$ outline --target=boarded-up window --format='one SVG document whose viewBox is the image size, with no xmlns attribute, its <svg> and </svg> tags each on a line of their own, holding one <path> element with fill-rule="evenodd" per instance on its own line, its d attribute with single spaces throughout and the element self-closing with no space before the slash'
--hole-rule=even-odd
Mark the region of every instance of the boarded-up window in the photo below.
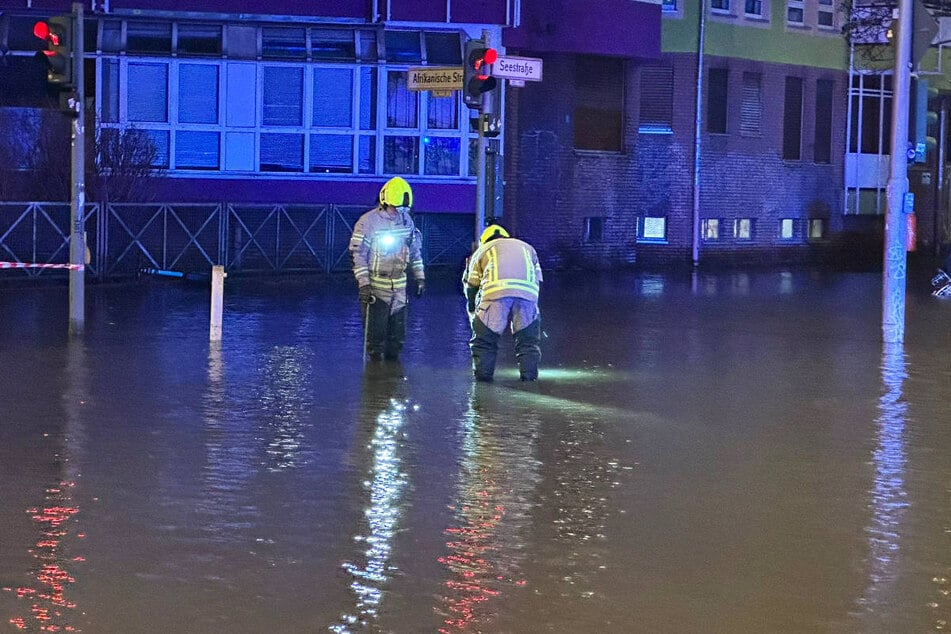
<svg viewBox="0 0 951 634">
<path fill-rule="evenodd" d="M 727 133 L 728 82 L 728 69 L 711 68 L 708 75 L 707 131 L 711 133 Z"/>
<path fill-rule="evenodd" d="M 623 148 L 623 63 L 621 59 L 598 56 L 579 56 L 576 61 L 576 86 L 573 125 L 575 149 L 620 152 Z"/>
<path fill-rule="evenodd" d="M 762 109 L 761 92 L 761 74 L 744 72 L 743 77 L 743 88 L 741 110 L 740 133 L 744 136 L 759 136 Z"/>
<path fill-rule="evenodd" d="M 654 67 L 649 66 L 641 68 L 640 85 L 640 102 L 639 133 L 668 133 L 672 131 L 673 108 L 673 69 L 669 67 Z"/>
<path fill-rule="evenodd" d="M 790 160 L 801 160 L 802 100 L 802 79 L 798 77 L 786 77 L 784 105 L 783 138 L 783 159 Z"/>
<path fill-rule="evenodd" d="M 817 81 L 816 96 L 814 149 L 814 163 L 825 164 L 831 163 L 831 147 L 833 104 L 833 93 L 834 81 L 821 79 Z"/>
</svg>

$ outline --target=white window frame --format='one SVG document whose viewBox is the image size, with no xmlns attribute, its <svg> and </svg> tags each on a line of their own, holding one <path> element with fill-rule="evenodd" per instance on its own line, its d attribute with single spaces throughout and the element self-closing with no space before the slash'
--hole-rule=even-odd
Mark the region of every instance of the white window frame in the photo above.
<svg viewBox="0 0 951 634">
<path fill-rule="evenodd" d="M 785 20 L 787 25 L 798 27 L 802 27 L 806 26 L 806 17 L 805 0 L 787 0 L 786 5 L 786 11 Z M 801 13 L 803 19 L 798 22 L 790 19 L 790 9 L 798 9 Z"/>
<path fill-rule="evenodd" d="M 667 243 L 668 227 L 668 218 L 665 216 L 644 216 L 639 219 L 637 229 L 637 241 L 651 243 Z M 648 224 L 653 225 L 659 223 L 661 227 L 662 236 L 648 235 Z"/>
</svg>

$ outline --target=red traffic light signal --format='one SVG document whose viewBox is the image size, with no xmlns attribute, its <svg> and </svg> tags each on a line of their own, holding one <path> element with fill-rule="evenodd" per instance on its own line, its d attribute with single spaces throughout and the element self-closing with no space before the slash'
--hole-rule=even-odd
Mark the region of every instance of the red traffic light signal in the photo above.
<svg viewBox="0 0 951 634">
<path fill-rule="evenodd" d="M 68 86 L 73 83 L 72 52 L 73 19 L 71 15 L 52 16 L 48 21 L 39 21 L 34 24 L 33 33 L 36 37 L 46 42 L 46 49 L 41 52 L 47 63 L 47 78 L 49 82 Z"/>
<path fill-rule="evenodd" d="M 463 94 L 466 105 L 473 109 L 482 110 L 482 95 L 496 88 L 497 80 L 489 74 L 490 66 L 498 60 L 498 53 L 495 48 L 486 47 L 484 40 L 469 40 L 466 44 L 466 51 L 464 63 Z"/>
</svg>

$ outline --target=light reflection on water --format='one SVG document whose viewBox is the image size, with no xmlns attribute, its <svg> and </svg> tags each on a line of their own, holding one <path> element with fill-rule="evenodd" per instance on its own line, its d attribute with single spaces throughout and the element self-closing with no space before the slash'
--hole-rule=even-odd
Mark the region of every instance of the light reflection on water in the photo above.
<svg viewBox="0 0 951 634">
<path fill-rule="evenodd" d="M 371 424 L 370 436 L 364 449 L 370 456 L 369 480 L 362 482 L 367 499 L 364 514 L 365 524 L 354 539 L 363 551 L 353 560 L 344 562 L 342 566 L 352 577 L 350 588 L 354 596 L 354 609 L 341 615 L 340 622 L 329 626 L 330 631 L 344 633 L 371 628 L 379 615 L 385 586 L 393 574 L 391 564 L 393 540 L 398 529 L 401 513 L 401 500 L 408 476 L 402 470 L 405 419 L 415 408 L 411 401 L 400 398 L 403 377 L 397 370 L 387 369 L 389 376 L 369 378 L 364 387 L 364 407 L 362 424 Z"/>
<path fill-rule="evenodd" d="M 874 614 L 894 600 L 895 584 L 901 569 L 900 560 L 902 553 L 902 526 L 908 507 L 905 487 L 906 469 L 905 439 L 907 404 L 903 398 L 903 386 L 907 376 L 905 355 L 903 344 L 884 344 L 881 368 L 883 391 L 878 403 L 879 413 L 877 420 L 877 445 L 873 453 L 874 479 L 870 493 L 871 523 L 868 529 L 868 585 L 858 603 L 868 614 Z"/>
<path fill-rule="evenodd" d="M 446 552 L 437 559 L 446 567 L 447 575 L 438 611 L 444 621 L 438 632 L 481 631 L 495 622 L 500 599 L 509 589 L 526 585 L 522 562 L 532 546 L 528 543 L 532 516 L 534 491 L 540 478 L 538 461 L 534 456 L 540 425 L 540 414 L 527 408 L 506 411 L 506 415 L 499 415 L 498 397 L 492 386 L 476 385 L 469 396 L 469 407 L 462 421 L 461 460 L 457 477 L 457 493 L 451 507 L 455 522 L 445 529 Z"/>
<path fill-rule="evenodd" d="M 520 386 L 509 348 L 502 356 L 496 384 L 477 391 L 469 376 L 466 326 L 455 279 L 451 295 L 435 290 L 411 307 L 410 337 L 404 356 L 406 382 L 363 375 L 360 324 L 353 289 L 286 288 L 227 293 L 223 344 L 208 346 L 206 296 L 169 287 L 123 290 L 93 286 L 86 347 L 73 348 L 43 329 L 65 327 L 62 298 L 37 299 L 17 313 L 18 298 L 0 293 L 0 353 L 18 377 L 0 384 L 0 582 L 0 624 L 19 618 L 36 630 L 31 597 L 15 598 L 18 586 L 46 596 L 57 625 L 97 632 L 255 633 L 270 631 L 619 631 L 920 631 L 946 629 L 951 588 L 948 395 L 951 305 L 911 296 L 905 351 L 881 351 L 874 276 L 808 276 L 797 272 L 733 275 L 702 272 L 694 276 L 601 277 L 568 282 L 554 275 L 542 298 L 547 332 L 540 383 Z M 34 554 L 51 558 L 50 577 Z M 45 508 L 60 524 L 52 532 Z"/>
</svg>

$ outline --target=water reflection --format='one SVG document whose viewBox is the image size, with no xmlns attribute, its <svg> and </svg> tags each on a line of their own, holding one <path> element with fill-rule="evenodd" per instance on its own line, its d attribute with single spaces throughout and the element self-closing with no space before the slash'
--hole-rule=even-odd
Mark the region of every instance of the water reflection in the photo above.
<svg viewBox="0 0 951 634">
<path fill-rule="evenodd" d="M 526 584 L 521 565 L 529 549 L 526 543 L 532 522 L 533 494 L 539 480 L 539 462 L 533 458 L 541 419 L 535 409 L 498 407 L 496 387 L 478 385 L 470 395 L 469 409 L 463 419 L 462 457 L 457 482 L 457 502 L 452 508 L 456 521 L 445 530 L 447 553 L 438 559 L 448 571 L 440 611 L 444 622 L 439 632 L 464 631 L 480 631 L 495 620 L 498 608 L 493 606 L 506 591 Z"/>
<path fill-rule="evenodd" d="M 274 348 L 267 357 L 264 372 L 264 391 L 261 397 L 261 404 L 272 415 L 268 417 L 268 442 L 266 450 L 271 471 L 279 471 L 300 466 L 300 457 L 304 435 L 302 421 L 308 409 L 307 390 L 312 383 L 312 371 L 313 363 L 308 349 L 297 346 L 280 346 Z"/>
<path fill-rule="evenodd" d="M 362 397 L 361 433 L 367 437 L 365 448 L 370 456 L 369 479 L 363 483 L 367 496 L 367 504 L 364 510 L 365 524 L 354 539 L 363 547 L 362 553 L 351 561 L 346 562 L 341 566 L 353 577 L 350 586 L 355 598 L 354 611 L 341 614 L 341 621 L 329 627 L 330 631 L 341 633 L 372 629 L 378 616 L 383 595 L 383 588 L 392 575 L 390 564 L 393 538 L 397 530 L 401 514 L 400 504 L 408 476 L 402 471 L 404 428 L 407 415 L 416 409 L 403 394 L 405 381 L 400 366 L 373 366 L 367 370 Z"/>
<path fill-rule="evenodd" d="M 876 446 L 872 456 L 875 474 L 873 486 L 870 492 L 871 523 L 867 529 L 869 554 L 868 565 L 868 584 L 859 603 L 867 614 L 884 613 L 886 607 L 894 604 L 894 587 L 900 572 L 899 559 L 901 552 L 901 528 L 907 506 L 905 485 L 906 469 L 905 430 L 907 404 L 903 398 L 903 385 L 907 376 L 905 356 L 902 344 L 885 344 L 881 368 L 883 391 L 878 407 Z"/>
<path fill-rule="evenodd" d="M 45 488 L 42 505 L 26 509 L 36 530 L 37 539 L 28 552 L 35 561 L 35 566 L 29 571 L 30 583 L 16 588 L 17 598 L 30 604 L 29 613 L 11 617 L 8 622 L 18 630 L 48 632 L 71 632 L 82 631 L 75 625 L 77 618 L 76 603 L 69 595 L 69 590 L 76 581 L 73 570 L 86 559 L 77 553 L 77 541 L 85 537 L 78 522 L 79 504 L 73 496 L 79 475 L 79 463 L 84 439 L 83 410 L 88 404 L 88 387 L 85 344 L 75 340 L 68 343 L 66 365 L 66 387 L 62 396 L 65 421 L 60 448 L 54 459 L 63 479 Z"/>
</svg>

